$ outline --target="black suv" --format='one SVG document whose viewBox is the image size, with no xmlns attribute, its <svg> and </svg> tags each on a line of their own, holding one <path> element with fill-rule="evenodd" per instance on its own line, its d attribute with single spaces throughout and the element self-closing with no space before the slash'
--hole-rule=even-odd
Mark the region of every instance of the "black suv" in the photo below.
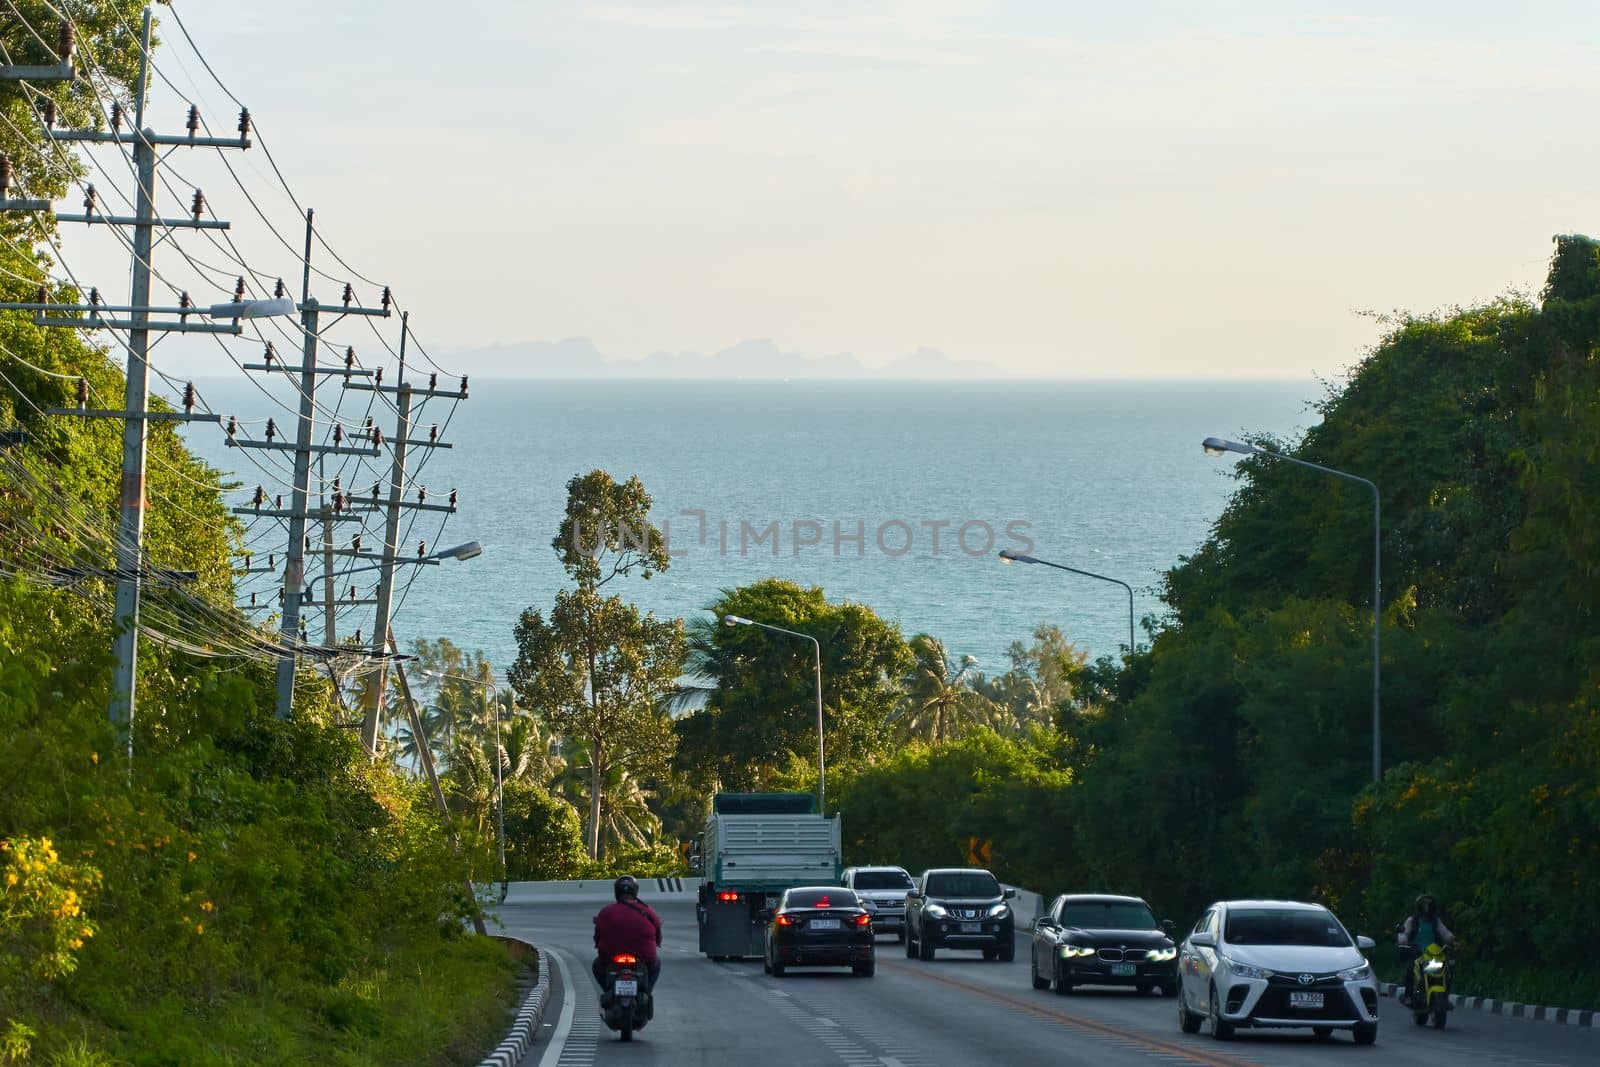
<svg viewBox="0 0 1600 1067">
<path fill-rule="evenodd" d="M 980 949 L 986 960 L 1012 961 L 1015 955 L 1014 915 L 1008 901 L 1016 896 L 1015 889 L 1002 888 L 992 873 L 981 869 L 929 869 L 916 880 L 916 888 L 906 893 L 906 957 L 933 961 L 937 947 Z"/>
</svg>

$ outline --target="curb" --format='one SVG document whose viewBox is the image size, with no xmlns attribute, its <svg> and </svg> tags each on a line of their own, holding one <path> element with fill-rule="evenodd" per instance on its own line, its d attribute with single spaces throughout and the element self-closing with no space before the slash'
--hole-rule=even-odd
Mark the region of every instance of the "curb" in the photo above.
<svg viewBox="0 0 1600 1067">
<path fill-rule="evenodd" d="M 1449 1000 L 1454 1008 L 1473 1010 L 1531 1021 L 1568 1025 L 1600 1030 L 1600 1012 L 1526 1004 L 1489 997 L 1449 994 Z M 1396 983 L 1384 983 L 1381 987 L 1382 995 L 1397 999 L 1404 987 Z"/>
<path fill-rule="evenodd" d="M 497 1047 L 480 1063 L 479 1067 L 511 1067 L 522 1059 L 538 1030 L 550 988 L 550 971 L 545 953 L 539 952 L 539 975 L 535 984 L 524 999 L 509 1032 Z M 529 943 L 507 935 L 492 935 L 498 940 L 534 949 Z"/>
</svg>

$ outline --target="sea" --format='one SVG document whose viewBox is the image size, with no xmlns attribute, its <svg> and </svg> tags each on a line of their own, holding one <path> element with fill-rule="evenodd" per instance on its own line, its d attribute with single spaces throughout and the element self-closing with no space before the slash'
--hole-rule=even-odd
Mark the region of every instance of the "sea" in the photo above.
<svg viewBox="0 0 1600 1067">
<path fill-rule="evenodd" d="M 1310 378 L 1290 381 L 1007 381 L 931 382 L 475 380 L 459 406 L 434 398 L 421 407 L 411 439 L 437 438 L 452 448 L 411 448 L 409 470 L 434 504 L 457 494 L 458 512 L 409 511 L 401 525 L 405 556 L 477 540 L 483 553 L 469 560 L 407 566 L 393 625 L 399 641 L 445 637 L 467 650 L 481 650 L 501 672 L 515 660 L 514 624 L 528 607 L 546 611 L 567 581 L 554 548 L 570 478 L 597 468 L 642 481 L 653 501 L 652 520 L 667 533 L 671 567 L 651 578 L 619 577 L 605 588 L 660 616 L 705 617 L 721 591 L 771 576 L 822 588 L 830 600 L 866 604 L 906 634 L 929 633 L 944 641 L 954 662 L 970 654 L 985 675 L 1007 670 L 1009 648 L 1047 622 L 1092 658 L 1119 655 L 1128 642 L 1128 594 L 1116 583 L 1040 566 L 1001 564 L 1003 548 L 1131 585 L 1140 645 L 1165 616 L 1157 591 L 1161 576 L 1204 542 L 1235 489 L 1234 460 L 1205 455 L 1201 439 L 1266 431 L 1292 440 L 1319 419 L 1312 405 L 1325 388 Z M 228 447 L 218 425 L 193 424 L 184 431 L 193 450 L 238 484 L 229 502 L 248 508 L 256 484 L 288 503 L 288 455 Z M 241 377 L 196 382 L 210 410 L 239 418 L 240 435 L 259 439 L 270 416 L 281 440 L 295 431 L 294 402 L 281 383 L 264 386 Z M 348 434 L 370 413 L 392 435 L 394 412 L 371 392 L 343 392 L 335 375 L 318 394 Z M 369 494 L 378 471 L 368 462 L 337 455 L 322 458 L 313 474 L 313 503 L 337 475 L 343 489 Z M 287 530 L 281 520 L 245 516 L 255 567 L 281 566 Z M 373 607 L 360 604 L 339 610 L 336 637 L 372 634 Z M 274 603 L 280 573 L 243 574 L 240 600 Z M 374 571 L 341 579 L 339 596 L 373 597 Z M 320 639 L 324 612 L 309 612 L 309 637 Z M 346 548 L 358 524 L 338 525 L 337 541 Z M 376 525 L 364 534 L 363 551 L 377 548 Z M 331 419 L 319 415 L 317 439 L 325 439 Z"/>
</svg>

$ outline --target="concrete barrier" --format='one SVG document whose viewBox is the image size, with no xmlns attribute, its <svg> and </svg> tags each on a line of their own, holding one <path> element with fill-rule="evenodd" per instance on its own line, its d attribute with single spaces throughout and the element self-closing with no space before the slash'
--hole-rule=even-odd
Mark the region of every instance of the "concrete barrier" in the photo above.
<svg viewBox="0 0 1600 1067">
<path fill-rule="evenodd" d="M 610 900 L 613 895 L 613 879 L 589 879 L 565 881 L 514 881 L 509 883 L 505 904 L 510 905 L 526 904 L 559 899 L 569 900 Z M 695 897 L 701 884 L 698 878 L 663 877 L 645 877 L 639 879 L 641 899 L 664 897 Z"/>
<path fill-rule="evenodd" d="M 549 958 L 540 952 L 538 960 L 538 976 L 523 1001 L 506 1036 L 496 1048 L 480 1063 L 480 1067 L 511 1067 L 523 1058 L 538 1031 L 550 993 Z M 522 959 L 538 951 L 534 945 L 507 935 L 490 935 L 504 943 L 515 958 Z"/>
</svg>

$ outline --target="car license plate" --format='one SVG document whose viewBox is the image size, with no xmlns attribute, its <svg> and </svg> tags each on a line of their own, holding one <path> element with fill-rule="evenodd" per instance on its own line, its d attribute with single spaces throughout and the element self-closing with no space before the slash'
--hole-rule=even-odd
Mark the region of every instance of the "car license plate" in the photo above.
<svg viewBox="0 0 1600 1067">
<path fill-rule="evenodd" d="M 1291 1008 L 1306 1010 L 1321 1010 L 1324 1006 L 1324 994 L 1320 992 L 1311 992 L 1291 991 L 1289 995 L 1289 1004 Z"/>
<path fill-rule="evenodd" d="M 811 921 L 810 925 L 812 929 L 825 930 L 834 930 L 840 928 L 840 920 L 831 918 L 819 918 Z"/>
<path fill-rule="evenodd" d="M 637 995 L 638 989 L 636 980 L 628 979 L 615 981 L 613 992 L 619 996 L 632 996 Z"/>
<path fill-rule="evenodd" d="M 1112 963 L 1110 969 L 1111 975 L 1115 977 L 1127 977 L 1136 975 L 1137 971 L 1136 965 L 1131 963 Z"/>
<path fill-rule="evenodd" d="M 974 922 L 962 922 L 960 925 L 960 932 L 965 933 L 978 933 L 981 929 L 981 924 Z"/>
</svg>

